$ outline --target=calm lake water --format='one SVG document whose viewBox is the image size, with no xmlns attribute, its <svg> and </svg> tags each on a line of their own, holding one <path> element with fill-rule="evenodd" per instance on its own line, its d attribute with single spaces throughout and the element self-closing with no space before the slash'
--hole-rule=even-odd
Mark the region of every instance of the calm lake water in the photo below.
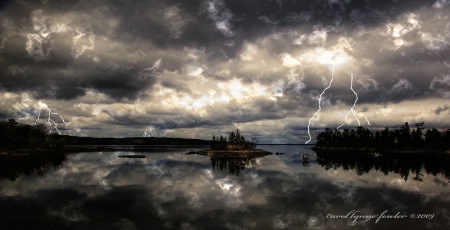
<svg viewBox="0 0 450 230">
<path fill-rule="evenodd" d="M 408 155 L 382 156 L 366 154 L 318 154 L 304 146 L 257 146 L 273 153 L 280 152 L 285 154 L 276 154 L 254 159 L 211 159 L 205 156 L 184 154 L 204 148 L 158 147 L 150 151 L 95 152 L 71 154 L 61 157 L 23 161 L 0 162 L 0 229 L 400 229 L 450 229 L 450 195 L 449 191 L 450 165 L 449 156 Z M 130 154 L 143 154 L 146 158 L 133 159 L 117 157 Z M 303 162 L 303 154 L 309 154 L 309 162 Z"/>
</svg>

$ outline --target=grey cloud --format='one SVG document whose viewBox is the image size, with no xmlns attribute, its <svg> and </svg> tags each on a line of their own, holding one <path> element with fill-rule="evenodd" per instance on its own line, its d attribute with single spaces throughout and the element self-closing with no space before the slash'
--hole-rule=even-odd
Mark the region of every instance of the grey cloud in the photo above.
<svg viewBox="0 0 450 230">
<path fill-rule="evenodd" d="M 111 110 L 105 110 L 103 111 L 113 119 L 107 123 L 113 125 L 118 125 L 130 127 L 139 128 L 151 125 L 158 129 L 165 130 L 191 128 L 207 126 L 212 126 L 216 125 L 218 121 L 214 121 L 214 123 L 206 119 L 201 118 L 196 116 L 192 114 L 184 113 L 167 113 L 163 114 L 153 113 L 147 116 L 137 115 L 130 112 L 120 113 L 119 111 Z"/>
<path fill-rule="evenodd" d="M 281 119 L 286 113 L 275 101 L 267 100 L 263 98 L 256 98 L 246 105 L 241 105 L 232 103 L 228 105 L 218 106 L 212 106 L 207 108 L 208 116 L 204 118 L 208 123 L 218 125 L 226 125 L 232 123 L 241 123 L 267 119 L 274 120 Z M 214 112 L 216 111 L 220 111 L 220 113 Z"/>
<path fill-rule="evenodd" d="M 413 85 L 406 79 L 400 78 L 397 83 L 395 83 L 389 91 L 389 95 L 391 100 L 398 100 L 401 98 L 409 97 L 410 98 L 415 98 L 422 92 Z"/>
<path fill-rule="evenodd" d="M 400 101 L 409 99 L 430 97 L 438 94 L 445 95 L 445 76 L 441 77 L 435 77 L 430 81 L 431 77 L 430 74 L 434 73 L 445 72 L 445 66 L 439 64 L 440 57 L 434 55 L 427 55 L 412 53 L 409 55 L 402 55 L 395 52 L 385 51 L 381 53 L 376 52 L 366 56 L 373 58 L 374 62 L 372 66 L 362 66 L 360 71 L 371 75 L 370 77 L 356 76 L 359 84 L 355 85 L 356 90 L 362 92 L 370 96 L 360 98 L 364 101 L 371 102 L 381 102 L 389 100 Z M 408 49 L 411 53 L 415 46 Z"/>
<path fill-rule="evenodd" d="M 298 20 L 293 20 L 295 12 L 300 12 L 298 17 L 305 22 L 318 24 L 331 25 L 334 18 L 342 18 L 344 25 L 348 17 L 343 17 L 351 8 L 353 13 L 352 21 L 356 18 L 360 23 L 364 18 L 360 15 L 367 14 L 377 7 L 382 13 L 392 8 L 391 4 L 378 1 L 368 8 L 364 5 L 349 3 L 327 4 L 286 2 L 280 5 L 274 2 L 264 2 L 256 4 L 249 2 L 204 1 L 184 3 L 172 1 L 162 3 L 157 1 L 132 3 L 119 1 L 112 3 L 108 2 L 79 2 L 50 1 L 46 4 L 23 1 L 27 4 L 14 3 L 7 5 L 6 17 L 11 18 L 16 26 L 20 21 L 25 22 L 29 30 L 33 31 L 32 24 L 44 26 L 49 30 L 51 19 L 46 16 L 58 13 L 72 13 L 86 18 L 75 19 L 76 25 L 82 30 L 74 30 L 70 33 L 84 30 L 84 34 L 75 45 L 79 46 L 75 51 L 72 42 L 73 34 L 63 33 L 56 33 L 44 38 L 36 33 L 37 38 L 19 36 L 19 41 L 13 37 L 7 37 L 2 57 L 23 67 L 38 65 L 50 65 L 60 68 L 71 66 L 79 55 L 95 55 L 98 44 L 90 50 L 89 36 L 95 36 L 94 43 L 101 43 L 102 36 L 132 44 L 138 42 L 137 38 L 148 41 L 162 49 L 173 47 L 181 48 L 187 46 L 206 46 L 210 50 L 212 57 L 221 57 L 220 49 L 226 50 L 228 56 L 232 58 L 240 48 L 244 40 L 253 40 L 260 36 L 269 34 L 284 27 L 298 26 Z M 145 87 L 141 87 L 125 85 L 123 90 L 115 89 L 113 82 L 108 86 L 100 86 L 105 82 L 100 79 L 94 79 L 88 87 L 98 87 L 98 90 L 117 98 L 122 96 L 130 99 Z M 232 39 L 236 45 L 231 49 L 224 45 L 231 35 L 216 29 L 212 29 L 216 23 L 224 22 L 230 26 L 230 31 L 235 31 Z M 402 11 L 411 10 L 422 6 L 420 1 L 409 3 L 400 2 L 394 11 L 385 14 L 395 15 Z M 177 17 L 187 22 L 177 27 L 177 36 L 173 37 L 173 30 L 165 22 L 171 17 Z M 107 25 L 98 16 L 117 18 L 117 26 L 112 33 L 104 29 Z M 27 89 L 33 90 L 30 86 L 12 87 L 19 82 L 12 82 L 4 87 L 8 90 Z M 272 21 L 278 21 L 283 22 L 274 27 L 259 18 L 268 18 L 268 14 Z M 31 41 L 35 44 L 30 46 L 31 56 L 26 54 L 24 44 Z M 112 79 L 124 78 L 128 74 L 124 73 Z M 29 17 L 36 17 L 38 21 L 31 21 Z M 94 13 L 91 15 L 84 13 L 85 10 Z M 91 74 L 90 78 L 102 78 Z M 80 96 L 81 92 L 70 95 Z M 208 11 L 209 5 L 214 9 Z M 130 85 L 140 83 L 136 81 Z M 77 68 L 86 68 L 81 65 Z M 86 87 L 80 84 L 80 88 Z M 72 97 L 68 95 L 63 98 Z"/>
<path fill-rule="evenodd" d="M 450 107 L 447 105 L 443 105 L 445 106 L 440 106 L 434 110 L 435 114 L 438 115 L 443 112 L 450 110 Z"/>
<path fill-rule="evenodd" d="M 0 53 L 0 87 L 3 92 L 28 93 L 36 99 L 82 100 L 90 92 L 103 94 L 117 102 L 126 103 L 147 100 L 152 103 L 159 88 L 170 89 L 175 97 L 191 96 L 195 101 L 211 89 L 216 91 L 216 96 L 222 93 L 216 83 L 239 79 L 247 86 L 255 82 L 266 88 L 266 97 L 248 100 L 232 101 L 233 105 L 214 104 L 204 108 L 207 115 L 198 120 L 182 117 L 178 122 L 161 119 L 154 126 L 166 123 L 173 127 L 215 126 L 228 124 L 289 117 L 309 117 L 317 108 L 317 98 L 330 76 L 330 67 L 322 63 L 284 63 L 283 57 L 297 58 L 303 54 L 321 48 L 325 50 L 339 47 L 353 58 L 355 79 L 353 86 L 359 97 L 358 103 L 380 104 L 437 97 L 448 97 L 446 75 L 449 69 L 442 63 L 449 55 L 445 42 L 450 38 L 443 28 L 448 6 L 435 7 L 433 3 L 420 1 L 282 1 L 230 1 L 222 0 L 188 1 L 49 1 L 45 3 L 38 1 L 14 1 L 4 7 L 0 25 L 0 39 L 4 40 Z M 334 85 L 324 96 L 327 105 L 332 106 L 342 103 L 352 105 L 356 98 L 349 88 L 349 77 L 341 71 Z M 146 114 L 128 114 L 128 118 L 109 112 L 111 125 L 130 125 L 146 127 L 161 115 L 149 110 Z M 411 26 L 405 29 L 404 44 L 396 46 L 396 24 Z M 250 45 L 256 47 L 253 55 L 244 54 Z M 182 112 L 195 117 L 196 110 Z M 445 41 L 435 43 L 434 38 Z M 412 23 L 407 20 L 413 14 Z M 436 24 L 440 30 L 433 29 Z M 417 18 L 419 23 L 413 26 Z"/>
<path fill-rule="evenodd" d="M 449 98 L 450 96 L 450 75 L 446 75 L 439 77 L 435 77 L 431 80 L 429 88 L 432 90 L 433 90 L 440 94 L 445 98 Z"/>
</svg>

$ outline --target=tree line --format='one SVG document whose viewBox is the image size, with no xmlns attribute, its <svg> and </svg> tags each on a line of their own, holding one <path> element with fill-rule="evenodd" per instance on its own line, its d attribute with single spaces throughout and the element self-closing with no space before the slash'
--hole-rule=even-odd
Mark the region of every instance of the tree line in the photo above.
<svg viewBox="0 0 450 230">
<path fill-rule="evenodd" d="M 50 133 L 50 130 L 43 124 L 36 124 L 32 125 L 28 124 L 23 124 L 16 122 L 13 118 L 6 121 L 0 121 L 0 150 L 31 149 L 58 149 L 66 145 L 210 145 L 212 142 L 208 140 L 193 139 L 173 138 L 140 137 L 114 138 L 105 137 L 101 138 L 72 136 Z"/>
<path fill-rule="evenodd" d="M 24 124 L 20 124 L 13 119 L 9 119 L 8 121 L 0 121 L 0 149 L 9 148 L 30 148 L 30 149 L 47 146 L 47 135 L 49 131 L 44 124 L 39 124 L 34 125 Z"/>
<path fill-rule="evenodd" d="M 424 133 L 425 127 L 424 122 L 414 124 L 413 130 L 410 126 L 408 122 L 396 129 L 391 129 L 387 127 L 381 130 L 377 130 L 374 134 L 368 129 L 360 126 L 355 129 L 345 129 L 341 132 L 340 130 L 327 128 L 317 135 L 316 147 L 337 147 L 360 148 L 391 149 L 407 149 L 416 148 L 439 149 L 446 149 L 450 148 L 450 129 L 448 129 L 441 131 L 435 128 L 427 129 Z"/>
<path fill-rule="evenodd" d="M 233 149 L 254 149 L 256 146 L 256 142 L 257 142 L 256 138 L 253 138 L 251 142 L 246 140 L 245 137 L 240 134 L 239 129 L 238 130 L 237 128 L 236 133 L 232 132 L 229 134 L 228 141 L 227 138 L 222 136 L 223 135 L 217 136 L 213 135 L 212 140 L 211 149 L 217 149 L 215 150 L 226 149 L 230 150 Z"/>
</svg>

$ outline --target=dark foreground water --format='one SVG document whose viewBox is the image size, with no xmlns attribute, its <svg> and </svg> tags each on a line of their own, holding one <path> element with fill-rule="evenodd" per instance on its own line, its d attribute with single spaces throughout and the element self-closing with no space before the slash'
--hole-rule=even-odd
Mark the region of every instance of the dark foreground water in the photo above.
<svg viewBox="0 0 450 230">
<path fill-rule="evenodd" d="M 401 229 L 450 229 L 450 195 L 449 191 L 450 165 L 448 156 L 406 155 L 383 156 L 363 154 L 317 154 L 303 146 L 258 146 L 269 151 L 282 153 L 254 159 L 212 159 L 204 156 L 184 154 L 199 148 L 156 148 L 152 151 L 142 152 L 99 152 L 81 153 L 47 159 L 17 160 L 0 163 L 0 229 Z M 147 158 L 133 159 L 117 157 L 129 154 L 142 154 Z M 303 162 L 304 153 L 309 154 L 309 162 Z"/>
</svg>

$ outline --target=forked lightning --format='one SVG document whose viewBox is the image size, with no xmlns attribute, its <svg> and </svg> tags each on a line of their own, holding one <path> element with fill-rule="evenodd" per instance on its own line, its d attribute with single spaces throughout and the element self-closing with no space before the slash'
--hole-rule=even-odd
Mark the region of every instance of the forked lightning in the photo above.
<svg viewBox="0 0 450 230">
<path fill-rule="evenodd" d="M 61 134 L 57 127 L 57 123 L 53 120 L 51 119 L 51 115 L 57 115 L 61 118 L 62 122 L 66 124 L 67 123 L 59 113 L 54 112 L 44 103 L 39 102 L 39 111 L 37 119 L 36 119 L 34 124 L 37 124 L 37 122 L 40 118 L 40 117 L 42 110 L 47 110 L 48 114 L 47 121 L 50 128 L 50 133 L 51 133 L 53 129 L 59 134 Z"/>
<path fill-rule="evenodd" d="M 345 117 L 345 122 L 338 126 L 337 129 L 338 129 L 347 123 L 347 118 L 350 113 L 351 112 L 354 116 L 358 123 L 358 126 L 362 125 L 361 124 L 359 118 L 358 120 L 358 116 L 361 116 L 365 118 L 369 126 L 370 125 L 371 125 L 367 117 L 358 113 L 354 110 L 354 106 L 355 107 L 358 100 L 358 94 L 354 91 L 353 86 L 353 72 L 351 75 L 351 83 L 350 87 L 352 91 L 355 95 L 356 97 L 354 103 L 354 104 L 351 108 L 347 113 Z"/>
<path fill-rule="evenodd" d="M 354 104 L 345 116 L 345 122 L 338 126 L 337 129 L 341 128 L 341 127 L 347 123 L 347 117 L 351 112 L 357 121 L 359 126 L 361 125 L 360 121 L 358 117 L 359 116 L 364 117 L 369 125 L 371 125 L 367 117 L 361 114 L 357 113 L 354 109 L 358 100 L 358 95 L 354 89 L 353 88 L 353 74 L 351 74 L 351 83 L 350 88 L 355 95 L 356 97 L 354 103 Z M 322 92 L 319 97 L 319 108 L 309 120 L 308 125 L 308 130 L 309 140 L 304 143 L 307 144 L 311 141 L 310 127 L 312 119 L 314 119 L 321 110 L 321 103 L 322 97 L 326 90 L 330 88 L 334 78 L 335 65 L 333 63 L 332 68 L 332 70 L 331 79 L 328 86 Z"/>
</svg>

